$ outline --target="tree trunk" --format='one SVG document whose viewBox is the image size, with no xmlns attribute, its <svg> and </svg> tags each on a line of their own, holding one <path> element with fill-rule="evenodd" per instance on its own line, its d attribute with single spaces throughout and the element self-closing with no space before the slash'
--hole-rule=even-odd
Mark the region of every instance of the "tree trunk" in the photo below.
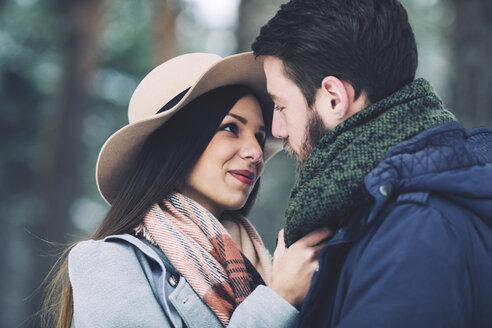
<svg viewBox="0 0 492 328">
<path fill-rule="evenodd" d="M 251 44 L 253 40 L 253 35 L 251 28 L 255 10 L 255 2 L 251 0 L 241 0 L 239 7 L 238 18 L 238 25 L 236 29 L 237 52 L 251 51 Z"/>
<path fill-rule="evenodd" d="M 492 44 L 490 34 L 492 30 L 492 0 L 452 0 L 455 10 L 456 18 L 452 37 L 453 47 L 453 55 L 451 69 L 453 75 L 451 83 L 451 104 L 450 108 L 464 125 L 469 128 L 473 126 L 482 125 L 492 127 L 492 93 L 489 89 L 492 85 L 492 67 L 491 63 L 492 53 Z"/>
<path fill-rule="evenodd" d="M 176 33 L 176 22 L 179 11 L 179 0 L 154 0 L 153 5 L 154 9 L 153 14 L 152 24 L 155 44 L 154 57 L 155 64 L 157 65 L 177 55 L 178 53 L 178 45 Z"/>
<path fill-rule="evenodd" d="M 84 123 L 91 110 L 91 80 L 97 65 L 99 42 L 104 5 L 104 0 L 59 0 L 57 9 L 66 21 L 66 32 L 65 39 L 62 43 L 63 59 L 63 74 L 58 93 L 55 98 L 53 111 L 42 123 L 42 144 L 39 145 L 40 155 L 34 190 L 35 198 L 34 211 L 29 229 L 33 234 L 31 238 L 32 262 L 30 283 L 33 291 L 37 288 L 53 263 L 54 258 L 45 256 L 53 253 L 53 248 L 44 241 L 68 243 L 67 236 L 72 227 L 70 220 L 70 208 L 76 199 L 83 194 L 84 164 L 86 149 L 82 139 Z M 31 313 L 38 311 L 42 293 L 34 293 L 30 303 Z"/>
</svg>

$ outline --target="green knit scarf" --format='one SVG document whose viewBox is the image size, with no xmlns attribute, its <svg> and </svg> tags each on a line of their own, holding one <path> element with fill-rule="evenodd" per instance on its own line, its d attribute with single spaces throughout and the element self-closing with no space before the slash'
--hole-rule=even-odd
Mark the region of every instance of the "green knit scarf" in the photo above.
<svg viewBox="0 0 492 328">
<path fill-rule="evenodd" d="M 328 226 L 335 229 L 356 208 L 366 204 L 371 200 L 365 188 L 364 179 L 367 174 L 374 169 L 389 149 L 402 142 L 431 127 L 455 120 L 454 116 L 442 107 L 442 101 L 434 92 L 430 84 L 425 79 L 418 79 L 386 98 L 369 106 L 326 133 L 307 159 L 292 190 L 286 211 L 285 238 L 286 244 L 290 245 L 308 233 L 322 226 Z"/>
</svg>

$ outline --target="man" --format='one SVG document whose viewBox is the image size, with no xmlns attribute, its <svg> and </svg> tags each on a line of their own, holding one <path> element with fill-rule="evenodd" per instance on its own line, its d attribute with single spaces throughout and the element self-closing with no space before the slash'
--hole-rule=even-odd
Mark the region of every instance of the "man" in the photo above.
<svg viewBox="0 0 492 328">
<path fill-rule="evenodd" d="M 328 226 L 337 231 L 321 253 L 318 272 L 314 276 L 300 315 L 300 327 L 492 327 L 492 131 L 484 127 L 466 131 L 444 107 L 427 80 L 415 79 L 417 64 L 417 48 L 405 9 L 397 0 L 293 0 L 283 6 L 263 28 L 252 46 L 255 55 L 263 58 L 268 90 L 275 104 L 272 128 L 273 135 L 284 140 L 286 149 L 298 159 L 299 173 L 286 210 L 285 239 L 287 246 L 320 226 Z"/>
</svg>

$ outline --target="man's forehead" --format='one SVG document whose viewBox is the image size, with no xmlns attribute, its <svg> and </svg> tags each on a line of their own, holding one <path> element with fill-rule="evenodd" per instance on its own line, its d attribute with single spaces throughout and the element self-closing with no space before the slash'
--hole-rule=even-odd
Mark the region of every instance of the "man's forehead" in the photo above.
<svg viewBox="0 0 492 328">
<path fill-rule="evenodd" d="M 285 78 L 284 66 L 282 60 L 278 58 L 271 56 L 267 56 L 264 60 L 264 69 L 267 81 L 268 82 L 272 82 L 279 79 Z"/>
<path fill-rule="evenodd" d="M 296 93 L 297 85 L 293 81 L 289 79 L 284 76 L 276 76 L 271 79 L 267 79 L 267 92 L 270 97 L 274 102 L 278 102 L 285 101 L 290 98 L 293 92 Z"/>
</svg>

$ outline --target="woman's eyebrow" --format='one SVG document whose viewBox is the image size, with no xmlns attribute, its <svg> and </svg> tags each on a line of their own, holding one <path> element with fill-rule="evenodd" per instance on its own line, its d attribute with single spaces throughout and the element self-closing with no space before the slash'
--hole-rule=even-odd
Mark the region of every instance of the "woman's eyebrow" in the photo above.
<svg viewBox="0 0 492 328">
<path fill-rule="evenodd" d="M 243 117 L 236 114 L 230 113 L 228 113 L 228 115 L 233 117 L 240 121 L 241 123 L 246 125 L 248 121 L 244 118 Z"/>
<path fill-rule="evenodd" d="M 243 117 L 239 115 L 232 113 L 228 113 L 227 115 L 232 117 L 238 120 L 243 124 L 246 125 L 248 121 Z M 259 130 L 263 132 L 265 131 L 265 127 L 260 125 Z"/>
</svg>

